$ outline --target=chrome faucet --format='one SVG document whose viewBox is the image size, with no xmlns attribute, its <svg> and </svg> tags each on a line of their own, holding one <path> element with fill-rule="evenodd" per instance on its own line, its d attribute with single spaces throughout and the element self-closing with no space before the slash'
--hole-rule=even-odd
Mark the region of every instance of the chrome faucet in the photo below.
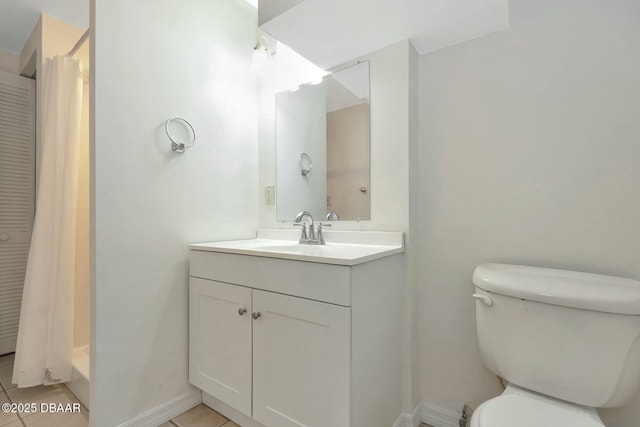
<svg viewBox="0 0 640 427">
<path fill-rule="evenodd" d="M 335 220 L 339 220 L 339 215 L 334 211 L 330 211 L 326 216 L 326 220 L 329 221 Z"/>
<path fill-rule="evenodd" d="M 324 245 L 325 241 L 322 232 L 322 224 L 319 224 L 316 231 L 313 218 L 311 214 L 307 211 L 302 211 L 296 216 L 295 220 L 295 224 L 302 224 L 302 229 L 301 236 L 299 242 L 300 244 L 319 245 Z M 310 222 L 309 226 L 309 230 L 307 232 L 307 223 L 302 221 L 308 218 Z"/>
</svg>

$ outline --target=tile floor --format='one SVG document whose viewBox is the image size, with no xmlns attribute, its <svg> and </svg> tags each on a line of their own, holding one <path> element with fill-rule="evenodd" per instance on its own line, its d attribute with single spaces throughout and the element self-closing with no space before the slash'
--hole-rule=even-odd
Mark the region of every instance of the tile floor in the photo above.
<svg viewBox="0 0 640 427">
<path fill-rule="evenodd" d="M 36 403 L 38 409 L 41 403 L 81 403 L 64 385 L 40 386 L 20 389 L 11 383 L 13 368 L 14 354 L 0 356 L 0 405 L 6 403 Z M 82 404 L 80 413 L 6 413 L 0 410 L 0 427 L 88 427 L 88 420 L 89 412 Z M 235 423 L 229 420 L 220 414 L 201 404 L 163 424 L 159 427 L 240 427 Z"/>
<path fill-rule="evenodd" d="M 235 423 L 225 418 L 225 417 L 204 405 L 200 404 L 194 408 L 182 414 L 170 421 L 160 426 L 161 427 L 232 427 L 240 427 Z M 425 424 L 421 424 L 421 427 L 431 427 Z"/>
<path fill-rule="evenodd" d="M 31 413 L 27 412 L 13 413 L 8 413 L 0 410 L 0 427 L 88 427 L 88 410 L 82 406 L 76 397 L 63 385 L 41 386 L 20 389 L 11 383 L 14 355 L 10 354 L 0 357 L 0 404 L 9 403 L 35 403 L 38 411 Z M 80 404 L 80 412 L 57 413 L 49 412 L 40 412 L 40 403 L 45 403 Z"/>
<path fill-rule="evenodd" d="M 18 389 L 11 382 L 13 368 L 14 354 L 0 356 L 0 405 L 4 403 L 36 403 L 38 408 L 41 403 L 80 403 L 78 399 L 63 385 L 41 386 L 22 389 Z M 89 411 L 81 404 L 81 411 L 77 413 L 6 413 L 0 410 L 0 427 L 88 427 L 88 421 Z M 160 427 L 241 427 L 205 405 L 201 404 L 161 425 Z M 423 423 L 421 427 L 430 427 Z"/>
<path fill-rule="evenodd" d="M 160 426 L 161 427 L 232 427 L 239 427 L 237 424 L 229 420 L 222 415 L 202 404 L 201 404 L 176 417 L 170 421 Z"/>
</svg>

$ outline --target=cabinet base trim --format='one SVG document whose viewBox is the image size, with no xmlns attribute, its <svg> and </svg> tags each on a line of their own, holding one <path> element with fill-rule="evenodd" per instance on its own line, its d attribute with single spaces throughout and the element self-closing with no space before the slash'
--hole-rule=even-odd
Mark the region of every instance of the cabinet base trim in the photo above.
<svg viewBox="0 0 640 427">
<path fill-rule="evenodd" d="M 420 402 L 412 413 L 402 413 L 398 418 L 392 427 L 418 427 L 423 423 L 427 424 L 434 427 L 459 427 L 460 413 L 425 402 Z M 207 393 L 202 392 L 202 402 L 206 405 L 243 427 L 265 427 L 264 425 L 245 415 Z M 126 424 L 127 427 L 134 424 Z M 135 424 L 136 427 L 143 424 Z M 123 423 L 120 427 L 125 427 Z"/>
<path fill-rule="evenodd" d="M 209 394 L 205 392 L 202 392 L 202 403 L 216 411 L 237 424 L 243 427 L 265 427 L 265 426 L 228 405 Z"/>
<path fill-rule="evenodd" d="M 166 422 L 188 410 L 196 406 L 202 402 L 202 392 L 198 389 L 193 389 L 178 396 L 166 402 L 140 414 L 118 425 L 117 427 L 154 427 Z"/>
</svg>

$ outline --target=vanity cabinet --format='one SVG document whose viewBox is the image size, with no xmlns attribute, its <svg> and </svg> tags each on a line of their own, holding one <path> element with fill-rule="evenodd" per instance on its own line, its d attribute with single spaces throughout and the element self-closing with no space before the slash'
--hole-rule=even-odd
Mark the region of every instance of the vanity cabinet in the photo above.
<svg viewBox="0 0 640 427">
<path fill-rule="evenodd" d="M 293 426 L 307 425 L 330 426 L 347 426 L 349 419 L 350 310 L 350 308 L 330 304 L 191 277 L 190 285 L 190 383 L 267 426 Z"/>
<path fill-rule="evenodd" d="M 190 256 L 189 381 L 203 391 L 203 401 L 243 427 L 351 427 L 390 427 L 400 413 L 401 379 L 400 334 L 402 297 L 401 256 L 395 255 L 356 265 L 340 265 L 191 249 Z"/>
</svg>

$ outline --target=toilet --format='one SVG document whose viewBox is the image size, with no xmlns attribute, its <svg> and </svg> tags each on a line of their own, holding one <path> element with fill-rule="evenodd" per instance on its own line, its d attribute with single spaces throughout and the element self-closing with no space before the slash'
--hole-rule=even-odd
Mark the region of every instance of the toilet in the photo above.
<svg viewBox="0 0 640 427">
<path fill-rule="evenodd" d="M 471 427 L 604 427 L 595 408 L 622 406 L 634 396 L 640 383 L 640 281 L 616 277 L 552 269 L 504 264 L 481 264 L 473 273 L 476 304 L 476 323 L 480 355 L 485 366 L 509 383 L 502 394 L 479 405 L 471 419 Z"/>
</svg>

